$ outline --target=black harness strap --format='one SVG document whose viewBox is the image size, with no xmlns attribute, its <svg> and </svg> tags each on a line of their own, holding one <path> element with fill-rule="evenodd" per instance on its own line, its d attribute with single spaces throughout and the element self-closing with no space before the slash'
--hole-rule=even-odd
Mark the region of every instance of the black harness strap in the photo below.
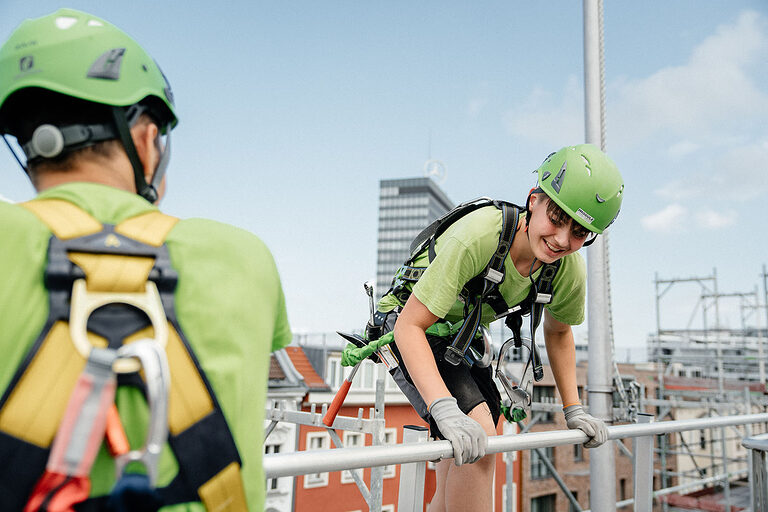
<svg viewBox="0 0 768 512">
<path fill-rule="evenodd" d="M 445 353 L 445 360 L 456 367 L 461 363 L 480 325 L 482 317 L 482 305 L 487 294 L 496 290 L 505 277 L 504 262 L 516 232 L 519 210 L 504 203 L 498 205 L 502 212 L 502 229 L 497 248 L 483 272 L 468 282 L 465 288 L 466 292 L 464 323 Z M 430 261 L 431 263 L 435 243 L 433 238 L 430 244 Z"/>
</svg>

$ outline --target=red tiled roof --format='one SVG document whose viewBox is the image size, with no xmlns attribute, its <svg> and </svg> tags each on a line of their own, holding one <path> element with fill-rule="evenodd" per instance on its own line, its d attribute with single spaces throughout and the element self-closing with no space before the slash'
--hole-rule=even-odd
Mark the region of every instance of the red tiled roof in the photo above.
<svg viewBox="0 0 768 512">
<path fill-rule="evenodd" d="M 303 376 L 305 383 L 310 389 L 328 389 L 328 386 L 313 368 L 302 348 L 290 346 L 285 348 L 285 350 L 297 371 Z"/>
</svg>

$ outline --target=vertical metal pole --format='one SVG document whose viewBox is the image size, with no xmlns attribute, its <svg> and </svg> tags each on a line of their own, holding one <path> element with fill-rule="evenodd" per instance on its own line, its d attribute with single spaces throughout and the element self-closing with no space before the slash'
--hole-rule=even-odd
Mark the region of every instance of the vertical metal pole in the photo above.
<svg viewBox="0 0 768 512">
<path fill-rule="evenodd" d="M 766 317 L 765 336 L 761 336 L 758 342 L 759 362 L 760 382 L 761 386 L 765 386 L 765 365 L 763 357 L 764 341 L 767 336 L 768 338 L 768 281 L 765 280 L 768 278 L 766 271 L 765 263 L 762 267 L 762 272 L 764 292 L 764 302 Z"/>
<path fill-rule="evenodd" d="M 505 512 L 513 512 L 515 509 L 517 497 L 514 475 L 515 458 L 519 452 L 510 451 L 502 454 L 505 462 L 506 482 L 506 508 Z M 518 426 L 505 421 L 504 424 L 503 430 L 504 435 L 511 434 L 516 434 L 520 431 Z"/>
<path fill-rule="evenodd" d="M 754 482 L 753 460 L 754 453 L 751 449 L 747 451 L 748 479 L 749 483 Z M 745 414 L 751 414 L 751 397 L 749 387 L 745 386 L 746 409 Z M 745 424 L 745 438 L 749 439 L 752 435 L 752 424 Z M 750 503 L 754 505 L 755 503 L 755 490 L 751 484 L 750 486 Z"/>
<path fill-rule="evenodd" d="M 383 376 L 379 375 L 376 381 L 376 387 L 374 417 L 375 421 L 373 426 L 372 441 L 372 445 L 382 445 L 384 440 L 384 427 L 385 423 L 384 406 L 384 381 Z M 371 511 L 381 511 L 383 495 L 383 482 L 384 466 L 371 467 L 370 498 L 369 507 Z"/>
<path fill-rule="evenodd" d="M 722 399 L 724 399 L 724 379 L 723 356 L 721 343 L 719 311 L 719 300 L 717 278 L 717 273 L 716 268 L 713 271 L 714 292 L 715 322 L 714 326 L 715 334 L 717 356 L 718 374 L 718 388 Z"/>
<path fill-rule="evenodd" d="M 419 462 L 415 463 L 401 464 L 398 504 L 397 508 L 398 512 L 422 512 L 424 499 L 424 489 L 426 470 L 426 462 Z M 409 443 L 426 442 L 428 439 L 428 429 L 424 427 L 411 425 L 405 425 L 403 428 L 403 444 Z"/>
<path fill-rule="evenodd" d="M 720 427 L 721 441 L 722 463 L 725 481 L 724 482 L 724 497 L 726 505 L 725 512 L 731 512 L 730 485 L 730 481 L 728 471 L 728 456 L 727 435 L 725 427 Z"/>
<path fill-rule="evenodd" d="M 753 512 L 768 512 L 768 477 L 766 473 L 766 452 L 761 450 L 750 450 L 752 453 L 752 478 L 750 487 L 753 494 Z"/>
<path fill-rule="evenodd" d="M 634 494 L 635 512 L 651 512 L 653 504 L 653 451 L 654 437 L 652 435 L 648 436 L 638 437 L 633 439 L 634 464 Z M 649 414 L 637 413 L 637 423 L 642 424 L 654 422 L 654 416 Z"/>
<path fill-rule="evenodd" d="M 588 250 L 589 365 L 588 370 L 588 387 L 589 409 L 591 414 L 607 422 L 612 421 L 612 352 L 610 336 L 610 316 L 608 300 L 606 238 L 601 235 Z M 585 91 L 585 140 L 604 149 L 601 94 L 602 76 L 601 56 L 602 38 L 601 28 L 602 0 L 584 0 L 584 69 Z M 592 482 L 615 482 L 614 447 L 612 443 L 606 443 L 600 447 L 590 450 L 590 477 Z M 616 485 L 600 485 L 592 487 L 590 508 L 595 512 L 616 511 Z"/>
</svg>

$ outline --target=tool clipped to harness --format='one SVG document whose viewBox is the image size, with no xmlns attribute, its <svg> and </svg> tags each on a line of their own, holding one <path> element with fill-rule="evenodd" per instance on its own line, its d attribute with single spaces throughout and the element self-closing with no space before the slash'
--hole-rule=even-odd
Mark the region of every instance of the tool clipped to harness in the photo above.
<svg viewBox="0 0 768 512">
<path fill-rule="evenodd" d="M 508 397 L 502 403 L 502 407 L 505 417 L 512 422 L 522 421 L 526 416 L 532 401 L 532 384 L 535 377 L 535 369 L 534 359 L 540 360 L 537 346 L 528 338 L 520 338 L 520 347 L 527 347 L 529 354 L 521 375 L 516 384 L 512 383 L 504 370 L 507 352 L 512 348 L 518 348 L 518 340 L 513 337 L 507 340 L 500 349 L 496 364 L 495 376 L 502 385 Z"/>
</svg>

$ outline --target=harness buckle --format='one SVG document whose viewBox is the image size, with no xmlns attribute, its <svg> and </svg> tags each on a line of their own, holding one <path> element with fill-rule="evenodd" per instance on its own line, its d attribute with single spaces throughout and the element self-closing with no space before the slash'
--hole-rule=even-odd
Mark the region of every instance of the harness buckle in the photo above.
<svg viewBox="0 0 768 512">
<path fill-rule="evenodd" d="M 462 351 L 451 345 L 448 345 L 446 349 L 444 356 L 445 360 L 450 364 L 454 366 L 459 366 L 464 359 L 464 354 Z"/>
<path fill-rule="evenodd" d="M 496 270 L 492 268 L 488 268 L 485 274 L 485 279 L 493 283 L 498 284 L 502 281 L 504 277 L 504 273 Z"/>
<path fill-rule="evenodd" d="M 499 314 L 494 317 L 494 321 L 505 317 L 516 312 L 521 310 L 523 308 L 519 305 L 516 305 L 504 312 Z"/>
<path fill-rule="evenodd" d="M 538 293 L 537 292 L 536 297 L 534 302 L 541 304 L 550 304 L 552 300 L 552 294 L 550 293 Z"/>
</svg>

